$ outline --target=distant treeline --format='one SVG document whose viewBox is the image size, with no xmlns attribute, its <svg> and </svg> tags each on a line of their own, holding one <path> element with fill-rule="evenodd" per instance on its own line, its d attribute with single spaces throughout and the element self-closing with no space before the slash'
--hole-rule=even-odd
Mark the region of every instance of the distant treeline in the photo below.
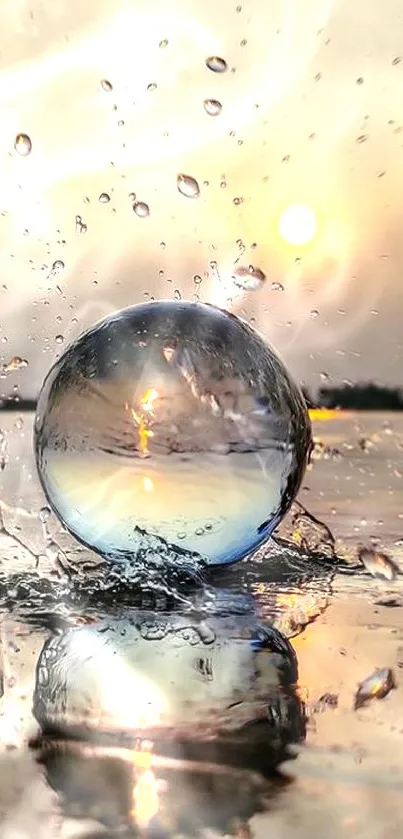
<svg viewBox="0 0 403 839">
<path fill-rule="evenodd" d="M 403 410 L 403 392 L 398 388 L 393 388 L 379 385 L 370 382 L 351 385 L 320 388 L 316 398 L 312 397 L 308 389 L 304 386 L 303 391 L 308 407 L 322 407 L 332 409 L 362 410 L 397 411 Z"/>
<path fill-rule="evenodd" d="M 402 389 L 387 387 L 370 382 L 350 385 L 320 388 L 315 398 L 306 386 L 301 387 L 308 408 L 314 408 L 321 407 L 331 409 L 395 411 L 403 410 L 403 393 Z M 35 399 L 11 399 L 0 399 L 0 410 L 21 412 L 30 411 L 35 411 L 37 402 Z"/>
<path fill-rule="evenodd" d="M 33 399 L 26 399 L 18 398 L 20 399 L 11 398 L 9 399 L 0 399 L 0 411 L 12 411 L 16 412 L 35 411 L 36 407 L 37 401 Z"/>
</svg>

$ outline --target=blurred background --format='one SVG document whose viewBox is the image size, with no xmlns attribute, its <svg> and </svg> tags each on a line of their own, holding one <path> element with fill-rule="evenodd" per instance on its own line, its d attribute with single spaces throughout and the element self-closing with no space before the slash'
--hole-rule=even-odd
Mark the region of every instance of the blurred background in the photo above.
<svg viewBox="0 0 403 839">
<path fill-rule="evenodd" d="M 1 7 L 0 100 L 2 104 L 2 130 L 0 138 L 0 331 L 1 397 L 35 398 L 49 366 L 79 332 L 115 309 L 155 297 L 199 299 L 227 307 L 256 326 L 282 354 L 295 376 L 315 393 L 319 388 L 372 380 L 389 386 L 400 386 L 402 357 L 401 326 L 402 285 L 401 186 L 403 175 L 403 10 L 397 0 L 386 0 L 382 5 L 340 0 L 276 0 L 266 5 L 254 0 L 181 0 L 142 2 L 130 0 L 86 0 L 73 6 L 65 0 L 3 0 Z"/>
</svg>

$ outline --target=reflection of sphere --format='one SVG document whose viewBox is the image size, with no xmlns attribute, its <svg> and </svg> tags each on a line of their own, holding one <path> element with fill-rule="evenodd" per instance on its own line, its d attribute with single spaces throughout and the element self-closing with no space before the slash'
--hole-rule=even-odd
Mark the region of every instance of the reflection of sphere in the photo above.
<svg viewBox="0 0 403 839">
<path fill-rule="evenodd" d="M 292 205 L 285 210 L 280 217 L 279 226 L 280 233 L 284 240 L 293 245 L 300 246 L 304 245 L 311 241 L 315 235 L 317 228 L 317 223 L 315 214 L 307 205 Z"/>
<path fill-rule="evenodd" d="M 268 345 L 247 325 L 234 316 L 210 306 L 170 301 L 136 306 L 112 315 L 79 338 L 52 368 L 41 391 L 35 424 L 35 444 L 38 470 L 48 501 L 68 529 L 80 540 L 107 557 L 134 556 L 159 542 L 200 554 L 214 565 L 240 559 L 266 540 L 291 503 L 302 478 L 310 442 L 310 426 L 301 394 L 289 377 L 284 366 Z"/>
<path fill-rule="evenodd" d="M 274 628 L 262 626 L 255 615 L 197 617 L 193 615 L 134 610 L 125 618 L 105 619 L 95 626 L 74 628 L 45 642 L 37 666 L 34 699 L 34 714 L 44 733 L 77 737 L 105 744 L 130 744 L 140 738 L 152 741 L 156 754 L 177 760 L 206 761 L 268 772 L 283 758 L 286 747 L 304 736 L 304 715 L 295 691 L 298 674 L 295 654 L 289 642 Z"/>
</svg>

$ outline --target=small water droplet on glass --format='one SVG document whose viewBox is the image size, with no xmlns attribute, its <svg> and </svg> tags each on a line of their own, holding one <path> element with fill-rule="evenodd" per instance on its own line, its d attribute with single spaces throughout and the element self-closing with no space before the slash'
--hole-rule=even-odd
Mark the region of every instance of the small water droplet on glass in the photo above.
<svg viewBox="0 0 403 839">
<path fill-rule="evenodd" d="M 402 57 L 400 56 L 396 56 L 392 61 L 392 66 L 396 66 L 397 65 L 402 61 Z"/>
<path fill-rule="evenodd" d="M 100 85 L 101 83 L 101 87 L 104 91 L 109 93 L 110 92 L 113 90 L 113 86 L 111 82 L 110 81 L 106 79 L 102 79 Z"/>
<path fill-rule="evenodd" d="M 161 48 L 165 48 L 168 44 L 168 40 L 166 39 L 162 39 L 159 43 L 159 47 Z"/>
<path fill-rule="evenodd" d="M 199 275 L 194 275 L 193 281 L 196 286 L 200 285 L 202 282 L 202 277 Z"/>
<path fill-rule="evenodd" d="M 32 142 L 29 136 L 23 133 L 18 133 L 15 139 L 14 147 L 17 152 L 20 156 L 28 156 L 32 149 Z"/>
<path fill-rule="evenodd" d="M 240 42 L 240 46 L 243 47 L 245 47 L 247 44 L 247 39 L 242 39 Z"/>
<path fill-rule="evenodd" d="M 284 285 L 279 282 L 275 282 L 272 282 L 271 289 L 273 291 L 284 291 Z"/>
<path fill-rule="evenodd" d="M 368 137 L 368 135 L 366 134 L 361 134 L 363 135 L 359 135 L 356 139 L 356 143 L 358 144 L 361 144 L 367 141 Z"/>
<path fill-rule="evenodd" d="M 76 232 L 82 234 L 86 232 L 87 232 L 87 226 L 83 221 L 81 216 L 80 215 L 76 215 L 75 220 L 76 228 Z"/>
<path fill-rule="evenodd" d="M 155 83 L 149 83 L 147 86 L 147 90 L 148 92 L 152 92 L 156 90 L 157 88 L 157 84 Z"/>
<path fill-rule="evenodd" d="M 60 334 L 59 334 L 55 336 L 55 342 L 58 344 L 62 344 L 64 341 L 64 336 Z"/>
<path fill-rule="evenodd" d="M 104 192 L 100 194 L 98 200 L 101 203 L 109 203 L 110 201 L 110 196 L 106 193 Z"/>
<path fill-rule="evenodd" d="M 243 203 L 244 200 L 243 197 L 235 197 L 233 200 L 233 204 L 237 206 L 238 206 Z"/>
<path fill-rule="evenodd" d="M 215 99 L 204 99 L 203 106 L 206 113 L 211 116 L 216 116 L 220 114 L 222 110 L 222 106 L 221 102 Z"/>
<path fill-rule="evenodd" d="M 61 273 L 64 269 L 65 268 L 65 264 L 62 260 L 58 259 L 53 262 L 51 269 L 51 276 Z"/>
<path fill-rule="evenodd" d="M 356 80 L 356 84 L 358 85 L 362 85 L 364 82 L 364 81 L 363 77 L 358 77 Z"/>
<path fill-rule="evenodd" d="M 179 289 L 175 289 L 174 292 L 174 299 L 177 300 L 181 300 L 182 298 L 181 293 Z"/>
<path fill-rule="evenodd" d="M 319 311 L 314 309 L 310 311 L 311 318 L 316 319 L 319 315 Z"/>
<path fill-rule="evenodd" d="M 321 380 L 326 381 L 328 381 L 330 378 L 329 374 L 327 372 L 323 371 L 321 373 L 320 371 L 320 376 Z"/>
<path fill-rule="evenodd" d="M 177 187 L 179 192 L 186 197 L 192 198 L 196 198 L 199 196 L 200 192 L 199 186 L 197 180 L 191 176 L 181 173 L 177 177 Z"/>
<path fill-rule="evenodd" d="M 18 371 L 27 367 L 29 362 L 24 358 L 18 356 L 14 356 L 10 361 L 1 365 L 0 370 L 0 375 L 6 375 L 10 373 Z"/>
<path fill-rule="evenodd" d="M 143 218 L 149 216 L 150 212 L 150 210 L 149 206 L 146 202 L 140 201 L 136 201 L 133 206 L 133 210 L 137 216 Z"/>
<path fill-rule="evenodd" d="M 51 509 L 47 506 L 43 506 L 39 511 L 38 516 L 39 520 L 43 523 L 47 522 L 51 514 Z"/>
<path fill-rule="evenodd" d="M 266 276 L 260 268 L 250 265 L 248 266 L 240 266 L 235 269 L 232 275 L 232 279 L 235 285 L 244 290 L 256 290 L 261 287 L 266 279 Z"/>
<path fill-rule="evenodd" d="M 223 73 L 227 71 L 228 67 L 227 62 L 222 57 L 216 56 L 210 56 L 205 60 L 206 67 L 215 73 Z"/>
</svg>

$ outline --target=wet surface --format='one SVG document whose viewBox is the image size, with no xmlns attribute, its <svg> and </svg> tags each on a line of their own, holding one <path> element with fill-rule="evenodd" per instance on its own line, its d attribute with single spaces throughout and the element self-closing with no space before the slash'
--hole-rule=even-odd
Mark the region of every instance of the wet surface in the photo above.
<svg viewBox="0 0 403 839">
<path fill-rule="evenodd" d="M 403 666 L 402 549 L 399 538 L 401 492 L 397 472 L 403 425 L 399 417 L 346 417 L 334 422 L 314 424 L 318 453 L 306 475 L 299 499 L 271 542 L 248 561 L 197 579 L 143 575 L 120 581 L 88 551 L 76 545 L 46 510 L 34 474 L 31 450 L 31 417 L 1 417 L 8 461 L 1 475 L 0 594 L 1 616 L 1 690 L 0 743 L 2 770 L 1 815 L 5 839 L 108 836 L 187 837 L 255 836 L 300 837 L 326 829 L 330 838 L 346 831 L 358 836 L 401 836 L 399 797 L 403 782 L 400 672 Z M 365 549 L 388 558 L 397 573 L 377 574 L 377 561 L 362 563 L 358 552 Z"/>
</svg>

